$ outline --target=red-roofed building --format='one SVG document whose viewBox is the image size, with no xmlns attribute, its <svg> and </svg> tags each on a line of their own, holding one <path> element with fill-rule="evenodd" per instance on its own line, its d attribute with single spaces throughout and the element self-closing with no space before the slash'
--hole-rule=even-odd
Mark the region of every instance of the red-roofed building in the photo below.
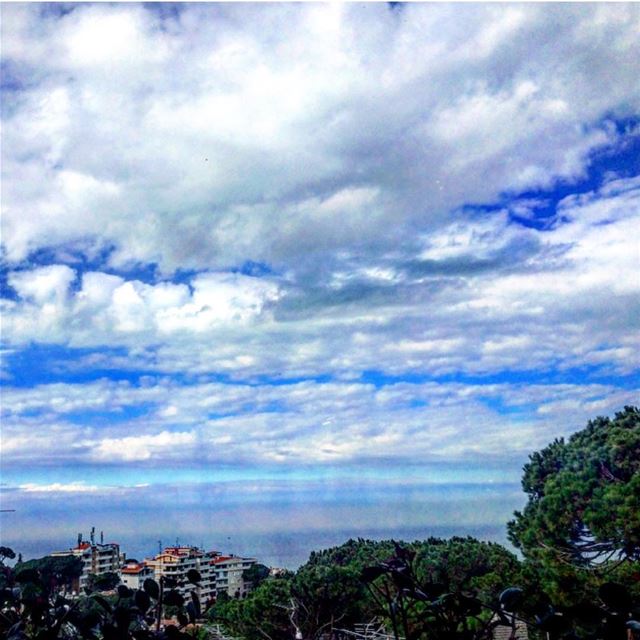
<svg viewBox="0 0 640 640">
<path fill-rule="evenodd" d="M 203 604 L 215 597 L 216 590 L 215 577 L 211 563 L 214 558 L 218 556 L 218 552 L 212 551 L 206 552 L 196 547 L 167 547 L 160 553 L 153 558 L 145 560 L 144 564 L 153 570 L 155 579 L 158 580 L 162 577 L 171 578 L 177 582 L 177 590 L 184 596 L 188 596 L 192 590 L 195 590 Z M 198 587 L 188 581 L 187 574 L 190 569 L 194 569 L 200 573 L 201 579 Z"/>
<path fill-rule="evenodd" d="M 78 541 L 76 546 L 67 551 L 53 552 L 51 556 L 73 556 L 81 558 L 83 564 L 82 573 L 76 585 L 74 585 L 74 590 L 80 592 L 87 586 L 88 578 L 90 574 L 98 576 L 108 573 L 119 573 L 125 557 L 120 551 L 118 543 L 104 543 L 102 532 L 100 537 L 101 543 L 96 543 L 94 537 L 96 529 L 92 528 L 90 541 L 82 541 L 82 534 L 78 534 Z"/>
<path fill-rule="evenodd" d="M 132 589 L 136 590 L 142 588 L 144 581 L 148 578 L 154 578 L 154 573 L 153 568 L 149 566 L 144 562 L 128 562 L 121 568 L 120 575 L 121 583 Z"/>
</svg>

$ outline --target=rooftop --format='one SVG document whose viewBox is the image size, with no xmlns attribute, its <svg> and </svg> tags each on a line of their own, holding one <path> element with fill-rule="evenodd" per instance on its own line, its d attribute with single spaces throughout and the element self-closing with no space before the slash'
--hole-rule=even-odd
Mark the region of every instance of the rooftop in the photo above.
<svg viewBox="0 0 640 640">
<path fill-rule="evenodd" d="M 147 568 L 145 564 L 141 563 L 137 563 L 133 564 L 129 564 L 125 566 L 125 567 L 121 569 L 121 573 L 130 575 L 134 575 L 139 573 Z"/>
</svg>

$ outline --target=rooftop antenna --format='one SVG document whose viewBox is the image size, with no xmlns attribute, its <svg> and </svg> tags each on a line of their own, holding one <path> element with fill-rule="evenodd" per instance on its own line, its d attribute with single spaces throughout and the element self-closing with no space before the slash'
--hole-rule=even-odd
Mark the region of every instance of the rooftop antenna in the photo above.
<svg viewBox="0 0 640 640">
<path fill-rule="evenodd" d="M 162 541 L 160 540 L 158 540 L 158 551 L 160 555 L 162 552 Z"/>
<path fill-rule="evenodd" d="M 104 543 L 104 533 L 102 530 L 100 533 L 100 544 L 103 545 Z"/>
<path fill-rule="evenodd" d="M 179 546 L 179 539 L 180 538 L 176 537 L 176 541 L 175 545 L 177 549 Z"/>
<path fill-rule="evenodd" d="M 91 543 L 93 546 L 95 543 L 95 528 L 94 525 L 91 529 L 90 537 Z"/>
<path fill-rule="evenodd" d="M 82 533 L 80 532 L 77 537 L 77 544 L 79 548 L 82 542 Z"/>
</svg>

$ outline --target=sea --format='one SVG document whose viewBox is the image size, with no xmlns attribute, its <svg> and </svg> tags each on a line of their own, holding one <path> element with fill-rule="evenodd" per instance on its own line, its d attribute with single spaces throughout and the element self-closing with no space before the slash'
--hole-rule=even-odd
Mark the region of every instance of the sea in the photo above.
<svg viewBox="0 0 640 640">
<path fill-rule="evenodd" d="M 311 552 L 339 545 L 351 539 L 414 541 L 431 537 L 472 536 L 482 540 L 497 542 L 511 548 L 507 539 L 506 524 L 516 509 L 521 509 L 525 499 L 517 483 L 451 483 L 404 486 L 405 485 L 365 484 L 335 488 L 306 486 L 304 490 L 288 490 L 284 487 L 255 486 L 253 491 L 207 486 L 144 486 L 133 492 L 92 492 L 65 495 L 22 491 L 3 491 L 2 509 L 14 509 L 0 514 L 0 544 L 11 547 L 26 560 L 73 547 L 79 534 L 88 540 L 93 528 L 95 541 L 117 542 L 127 557 L 139 560 L 153 556 L 164 546 L 190 545 L 223 553 L 255 558 L 267 566 L 295 570 L 307 561 Z"/>
</svg>

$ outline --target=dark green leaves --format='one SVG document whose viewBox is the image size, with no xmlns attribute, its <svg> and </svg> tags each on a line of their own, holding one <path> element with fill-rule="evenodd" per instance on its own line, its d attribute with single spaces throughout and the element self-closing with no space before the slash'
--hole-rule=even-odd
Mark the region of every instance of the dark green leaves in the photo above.
<svg viewBox="0 0 640 640">
<path fill-rule="evenodd" d="M 117 586 L 117 596 L 92 593 L 69 599 L 61 595 L 57 588 L 62 575 L 68 570 L 67 577 L 77 570 L 76 557 L 69 563 L 67 557 L 48 557 L 20 564 L 19 574 L 23 582 L 16 582 L 14 569 L 2 566 L 0 574 L 5 580 L 0 587 L 0 638 L 19 640 L 56 640 L 61 637 L 73 640 L 165 640 L 169 637 L 185 640 L 193 637 L 182 633 L 174 626 L 169 630 L 155 630 L 155 622 L 159 615 L 177 615 L 181 626 L 200 620 L 202 614 L 198 594 L 193 590 L 189 604 L 184 609 L 184 598 L 176 589 L 166 590 L 163 604 L 158 583 L 151 579 L 146 580 L 141 589 L 135 591 L 122 584 Z M 120 579 L 114 573 L 92 575 L 94 585 L 109 586 Z M 200 579 L 199 574 L 189 574 L 193 580 Z M 160 578 L 164 587 L 170 581 Z"/>
<path fill-rule="evenodd" d="M 117 590 L 118 596 L 121 598 L 128 598 L 132 597 L 133 593 L 131 589 L 130 589 L 124 585 L 118 585 Z"/>
<path fill-rule="evenodd" d="M 515 519 L 508 524 L 510 540 L 531 559 L 542 559 L 549 564 L 555 560 L 558 564 L 568 562 L 596 566 L 615 554 L 632 559 L 640 552 L 640 432 L 640 410 L 627 406 L 615 419 L 599 418 L 590 422 L 585 429 L 574 434 L 568 441 L 556 440 L 541 451 L 531 455 L 529 463 L 525 465 L 522 483 L 529 500 L 523 512 L 516 512 Z"/>
<path fill-rule="evenodd" d="M 188 581 L 192 583 L 198 585 L 201 581 L 201 574 L 195 569 L 191 569 L 187 572 L 186 576 Z"/>
<path fill-rule="evenodd" d="M 514 587 L 505 589 L 500 595 L 499 600 L 500 604 L 503 609 L 508 612 L 514 612 L 517 610 L 523 599 L 524 594 L 522 589 Z"/>
<path fill-rule="evenodd" d="M 376 566 L 366 567 L 361 571 L 361 579 L 364 583 L 368 583 L 372 582 L 381 576 L 385 573 L 385 568 L 379 565 Z"/>
<path fill-rule="evenodd" d="M 475 597 L 471 597 L 461 594 L 459 597 L 459 609 L 461 613 L 465 616 L 478 616 L 482 611 L 482 604 L 480 600 Z"/>
<path fill-rule="evenodd" d="M 195 618 L 201 618 L 201 608 L 200 599 L 198 595 L 195 591 L 191 591 L 191 598 L 192 602 L 190 604 L 192 605 Z"/>
<path fill-rule="evenodd" d="M 18 582 L 23 584 L 37 582 L 40 576 L 37 569 L 31 569 L 27 568 L 20 571 L 16 574 L 15 579 Z"/>
<path fill-rule="evenodd" d="M 186 606 L 186 612 L 189 619 L 189 622 L 193 624 L 199 616 L 195 606 L 193 602 L 189 602 Z"/>
<path fill-rule="evenodd" d="M 601 585 L 599 589 L 599 596 L 602 601 L 608 608 L 618 612 L 627 612 L 631 609 L 632 603 L 631 597 L 627 588 L 619 583 L 608 582 Z"/>
<path fill-rule="evenodd" d="M 15 552 L 11 548 L 4 546 L 0 546 L 0 564 L 6 558 L 10 559 L 14 559 L 16 556 Z"/>
<path fill-rule="evenodd" d="M 110 613 L 113 611 L 113 607 L 111 605 L 102 595 L 92 594 L 91 599 L 98 603 L 104 610 Z"/>
<path fill-rule="evenodd" d="M 188 623 L 189 625 L 189 619 L 185 612 L 181 611 L 179 611 L 177 615 L 177 619 L 179 623 L 182 627 L 187 625 Z"/>
<path fill-rule="evenodd" d="M 157 582 L 150 578 L 144 579 L 143 587 L 144 591 L 152 598 L 156 600 L 159 598 L 160 592 L 159 586 Z"/>
<path fill-rule="evenodd" d="M 184 603 L 184 598 L 178 591 L 172 590 L 164 593 L 164 604 L 171 606 L 182 607 Z"/>
<path fill-rule="evenodd" d="M 147 611 L 151 605 L 151 600 L 149 594 L 143 590 L 139 590 L 135 592 L 134 601 L 137 607 L 143 612 Z"/>
</svg>

